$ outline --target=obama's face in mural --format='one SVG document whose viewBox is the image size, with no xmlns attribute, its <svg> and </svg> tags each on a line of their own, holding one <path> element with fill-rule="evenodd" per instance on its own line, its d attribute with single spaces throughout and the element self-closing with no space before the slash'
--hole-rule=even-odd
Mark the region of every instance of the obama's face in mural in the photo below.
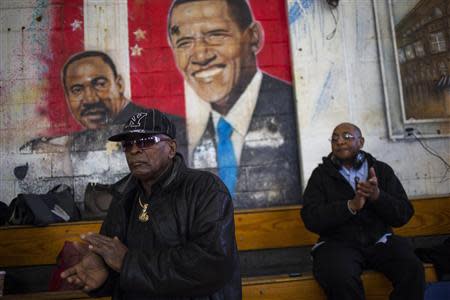
<svg viewBox="0 0 450 300">
<path fill-rule="evenodd" d="M 262 35 L 262 29 L 258 23 L 253 22 L 248 6 L 246 6 L 247 15 L 243 17 L 234 15 L 239 8 L 232 9 L 225 0 L 204 0 L 200 1 L 176 1 L 169 16 L 169 33 L 170 43 L 173 50 L 176 64 L 186 81 L 204 101 L 211 103 L 215 109 L 226 113 L 241 95 L 251 80 L 257 69 L 255 54 L 261 49 Z M 239 19 L 247 18 L 243 22 Z M 245 1 L 241 1 L 246 5 Z"/>
<path fill-rule="evenodd" d="M 111 61 L 108 64 L 102 56 L 81 56 L 81 58 L 71 59 L 66 63 L 63 73 L 63 81 L 66 99 L 71 112 L 78 122 L 85 127 L 89 129 L 97 129 L 103 127 L 112 121 L 128 102 L 124 96 L 124 84 L 121 76 L 116 73 L 115 68 Z"/>
</svg>

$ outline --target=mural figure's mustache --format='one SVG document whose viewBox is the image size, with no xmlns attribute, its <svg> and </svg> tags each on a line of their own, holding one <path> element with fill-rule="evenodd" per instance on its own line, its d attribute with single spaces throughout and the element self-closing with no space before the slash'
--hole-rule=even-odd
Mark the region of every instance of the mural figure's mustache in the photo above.
<svg viewBox="0 0 450 300">
<path fill-rule="evenodd" d="M 104 114 L 109 115 L 110 113 L 110 111 L 103 102 L 98 102 L 94 103 L 90 103 L 84 104 L 80 113 L 81 116 L 92 115 L 97 115 L 99 114 L 106 115 Z"/>
</svg>

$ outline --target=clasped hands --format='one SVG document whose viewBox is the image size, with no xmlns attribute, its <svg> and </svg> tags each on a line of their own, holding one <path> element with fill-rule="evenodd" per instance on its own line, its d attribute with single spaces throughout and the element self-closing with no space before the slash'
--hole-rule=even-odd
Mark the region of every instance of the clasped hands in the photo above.
<svg viewBox="0 0 450 300">
<path fill-rule="evenodd" d="M 358 211 L 362 209 L 367 201 L 375 201 L 379 198 L 380 192 L 378 185 L 378 180 L 375 171 L 372 166 L 369 170 L 368 180 L 359 182 L 356 187 L 355 197 L 351 200 L 349 200 L 348 204 L 350 208 L 354 211 Z"/>
<path fill-rule="evenodd" d="M 84 290 L 86 293 L 101 286 L 107 279 L 109 272 L 108 267 L 119 273 L 122 267 L 123 261 L 128 249 L 117 237 L 112 238 L 99 234 L 90 232 L 90 233 L 81 235 L 81 239 L 88 244 L 88 248 L 76 243 L 75 245 L 83 257 L 79 263 L 61 273 L 61 277 L 73 285 Z"/>
</svg>

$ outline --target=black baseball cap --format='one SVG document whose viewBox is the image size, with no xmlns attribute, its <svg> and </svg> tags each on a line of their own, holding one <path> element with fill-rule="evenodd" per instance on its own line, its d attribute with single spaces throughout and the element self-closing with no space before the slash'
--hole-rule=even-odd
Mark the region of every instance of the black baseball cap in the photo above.
<svg viewBox="0 0 450 300">
<path fill-rule="evenodd" d="M 133 115 L 125 124 L 121 133 L 112 136 L 107 140 L 116 142 L 139 139 L 150 135 L 163 134 L 168 136 L 174 140 L 176 136 L 176 130 L 175 126 L 167 117 L 167 116 L 156 109 L 147 109 L 149 110 L 144 110 Z"/>
</svg>

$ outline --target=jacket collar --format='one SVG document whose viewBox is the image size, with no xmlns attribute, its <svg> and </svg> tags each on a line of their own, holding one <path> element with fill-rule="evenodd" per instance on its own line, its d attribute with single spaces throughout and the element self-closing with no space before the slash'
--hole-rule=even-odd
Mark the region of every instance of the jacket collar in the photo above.
<svg viewBox="0 0 450 300">
<path fill-rule="evenodd" d="M 153 191 L 152 194 L 157 193 L 172 187 L 178 182 L 181 175 L 185 173 L 186 167 L 183 157 L 180 153 L 177 153 L 173 160 L 173 164 L 154 184 L 152 188 Z M 135 190 L 138 189 L 144 192 L 137 178 L 130 173 L 127 178 L 124 182 L 120 192 L 127 199 L 134 194 Z"/>
<path fill-rule="evenodd" d="M 325 167 L 330 176 L 338 178 L 343 178 L 339 171 L 338 167 L 334 165 L 332 161 L 331 160 L 332 153 L 329 153 L 328 156 L 322 158 L 323 164 L 322 162 L 323 167 Z M 368 162 L 368 168 L 372 167 L 374 164 L 376 160 L 370 153 L 366 152 L 363 151 Z"/>
<path fill-rule="evenodd" d="M 175 183 L 182 173 L 184 172 L 185 166 L 183 158 L 181 154 L 177 153 L 173 160 L 173 164 L 172 165 L 154 184 L 152 188 L 152 194 L 160 193 L 162 191 L 169 188 L 172 188 Z"/>
</svg>

